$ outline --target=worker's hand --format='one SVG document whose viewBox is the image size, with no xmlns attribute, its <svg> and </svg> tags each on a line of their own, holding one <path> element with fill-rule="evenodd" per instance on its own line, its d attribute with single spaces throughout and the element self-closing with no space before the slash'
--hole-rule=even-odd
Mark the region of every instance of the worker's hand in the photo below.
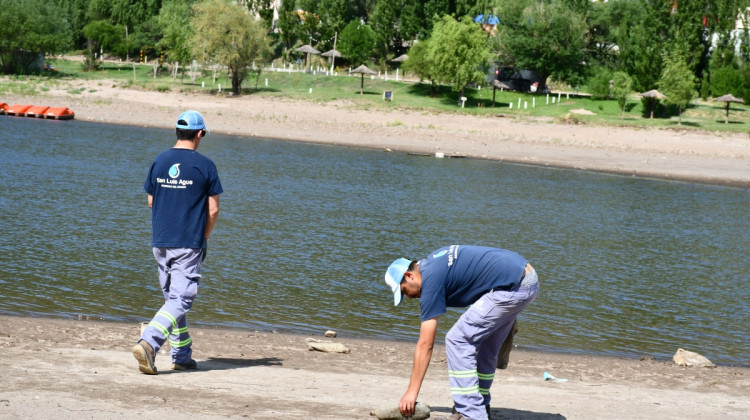
<svg viewBox="0 0 750 420">
<path fill-rule="evenodd" d="M 412 416 L 414 414 L 417 395 L 408 391 L 402 398 L 399 405 L 399 409 L 402 415 L 406 417 Z"/>
</svg>

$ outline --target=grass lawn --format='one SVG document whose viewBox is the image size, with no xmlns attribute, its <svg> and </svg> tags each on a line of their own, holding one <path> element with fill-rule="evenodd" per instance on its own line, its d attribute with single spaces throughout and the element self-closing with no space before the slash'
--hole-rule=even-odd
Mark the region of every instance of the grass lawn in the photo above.
<svg viewBox="0 0 750 420">
<path fill-rule="evenodd" d="M 486 85 L 479 88 L 467 88 L 463 94 L 467 98 L 463 108 L 459 105 L 459 94 L 446 86 L 436 86 L 433 92 L 429 84 L 412 81 L 395 81 L 395 74 L 389 74 L 389 79 L 365 76 L 363 94 L 360 94 L 361 75 L 347 75 L 345 69 L 337 76 L 296 72 L 266 71 L 258 75 L 251 73 L 243 84 L 242 95 L 256 95 L 322 102 L 346 100 L 359 109 L 408 109 L 432 113 L 457 113 L 599 125 L 675 128 L 690 130 L 745 132 L 750 128 L 750 112 L 745 104 L 731 104 L 729 124 L 725 124 L 725 104 L 696 99 L 683 112 L 680 126 L 676 109 L 665 110 L 663 106 L 657 107 L 654 119 L 645 117 L 644 105 L 636 92 L 628 101 L 623 116 L 615 100 L 595 100 L 588 97 L 554 93 L 547 95 L 494 90 Z M 225 74 L 204 71 L 193 79 L 187 74 L 174 79 L 164 67 L 154 78 L 154 64 L 104 63 L 98 71 L 84 72 L 79 62 L 59 59 L 52 62 L 57 71 L 44 76 L 9 76 L 0 85 L 0 94 L 11 93 L 29 95 L 42 94 L 52 88 L 66 87 L 71 95 L 82 94 L 85 88 L 75 87 L 75 80 L 100 80 L 118 87 L 178 92 L 204 92 L 216 95 L 230 95 L 231 83 Z M 392 91 L 393 101 L 383 101 L 383 91 Z"/>
</svg>

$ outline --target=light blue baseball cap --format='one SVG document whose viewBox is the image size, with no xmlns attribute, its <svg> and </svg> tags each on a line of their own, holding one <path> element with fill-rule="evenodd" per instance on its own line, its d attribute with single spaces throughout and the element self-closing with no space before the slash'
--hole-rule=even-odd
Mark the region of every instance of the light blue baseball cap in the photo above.
<svg viewBox="0 0 750 420">
<path fill-rule="evenodd" d="M 400 285 L 401 280 L 408 269 L 411 261 L 405 258 L 399 258 L 390 265 L 385 275 L 385 282 L 391 289 L 394 295 L 394 306 L 398 306 L 401 302 L 402 296 Z"/>
<path fill-rule="evenodd" d="M 176 128 L 182 129 L 195 130 L 199 130 L 204 129 L 208 134 L 210 131 L 206 126 L 203 118 L 200 113 L 196 111 L 189 110 L 184 112 L 179 116 L 176 124 Z"/>
</svg>

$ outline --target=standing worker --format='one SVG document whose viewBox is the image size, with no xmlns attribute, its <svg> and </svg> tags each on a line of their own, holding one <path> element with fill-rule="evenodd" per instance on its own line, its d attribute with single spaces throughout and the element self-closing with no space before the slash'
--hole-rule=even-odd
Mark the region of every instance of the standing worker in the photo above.
<svg viewBox="0 0 750 420">
<path fill-rule="evenodd" d="M 498 353 L 520 312 L 535 299 L 539 289 L 537 274 L 525 258 L 511 251 L 488 247 L 454 245 L 438 249 L 422 260 L 416 261 L 401 258 L 394 261 L 385 273 L 385 281 L 394 294 L 394 304 L 399 305 L 403 295 L 420 299 L 421 317 L 420 335 L 414 352 L 413 366 L 408 388 L 398 407 L 404 416 L 412 416 L 420 388 L 431 359 L 439 316 L 446 313 L 446 307 L 465 307 L 471 305 L 448 332 L 445 338 L 450 388 L 456 411 L 452 419 L 488 419 L 491 387 L 498 362 Z"/>
<path fill-rule="evenodd" d="M 186 111 L 179 116 L 176 125 L 177 142 L 174 147 L 158 155 L 151 166 L 144 187 L 148 195 L 148 205 L 152 209 L 153 253 L 157 262 L 159 279 L 165 302 L 142 333 L 139 340 L 132 350 L 141 372 L 154 375 L 158 373 L 154 363 L 155 354 L 169 337 L 170 343 L 170 352 L 173 370 L 197 369 L 197 362 L 192 359 L 191 338 L 188 332 L 186 317 L 198 292 L 202 261 L 206 258 L 208 239 L 219 215 L 219 195 L 223 192 L 216 166 L 211 160 L 197 152 L 201 139 L 209 133 L 201 114 L 195 111 Z"/>
</svg>

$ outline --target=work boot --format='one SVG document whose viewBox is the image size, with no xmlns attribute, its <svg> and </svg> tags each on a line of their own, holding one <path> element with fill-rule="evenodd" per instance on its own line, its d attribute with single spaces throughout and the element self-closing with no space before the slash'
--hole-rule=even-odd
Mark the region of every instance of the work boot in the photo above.
<svg viewBox="0 0 750 420">
<path fill-rule="evenodd" d="M 197 370 L 197 363 L 195 360 L 191 359 L 188 363 L 184 364 L 173 363 L 172 365 L 172 369 L 181 371 L 186 370 Z"/>
<path fill-rule="evenodd" d="M 517 320 L 514 320 L 511 330 L 505 340 L 499 351 L 497 365 L 497 369 L 506 369 L 508 365 L 509 361 L 509 355 L 512 349 L 513 345 L 513 339 L 518 330 L 517 324 Z"/>
<path fill-rule="evenodd" d="M 132 349 L 133 354 L 139 363 L 139 370 L 146 374 L 154 375 L 158 374 L 157 368 L 155 366 L 155 361 L 154 350 L 150 344 L 144 340 L 140 340 Z"/>
</svg>

